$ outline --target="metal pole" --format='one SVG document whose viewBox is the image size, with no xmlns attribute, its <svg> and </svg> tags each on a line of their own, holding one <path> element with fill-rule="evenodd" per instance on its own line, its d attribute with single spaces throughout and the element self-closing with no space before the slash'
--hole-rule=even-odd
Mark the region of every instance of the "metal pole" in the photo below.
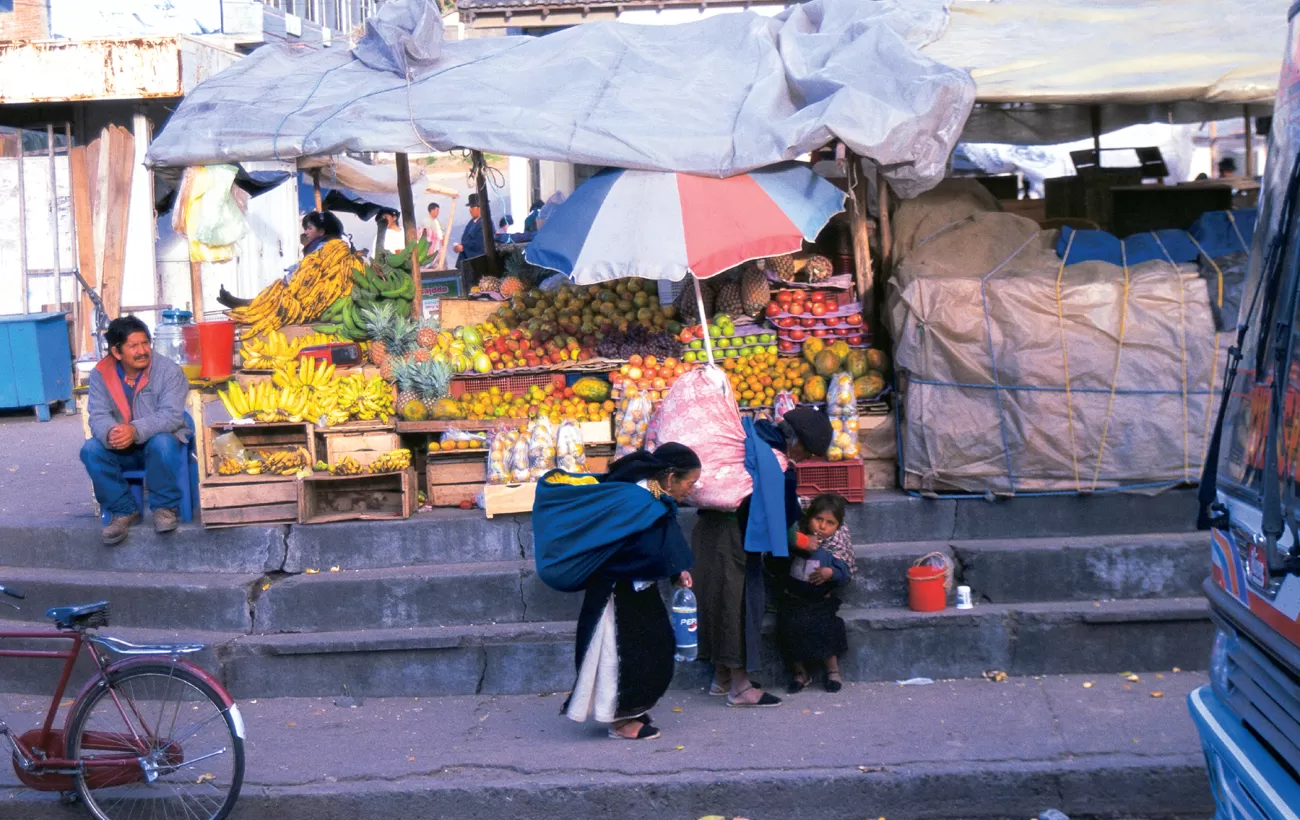
<svg viewBox="0 0 1300 820">
<path fill-rule="evenodd" d="M 63 275 L 59 251 L 58 186 L 53 124 L 47 124 L 46 130 L 47 136 L 47 151 L 51 192 L 50 199 L 50 218 L 52 239 L 56 310 L 60 309 L 63 303 Z"/>
<path fill-rule="evenodd" d="M 70 210 L 70 245 L 76 261 L 75 267 L 79 273 L 80 264 L 75 207 L 73 203 L 74 190 L 72 171 L 72 139 L 70 122 L 65 122 L 64 130 L 66 154 L 68 158 L 69 196 Z M 79 286 L 74 277 L 73 290 L 71 301 L 74 328 L 82 327 L 81 306 Z M 76 341 L 80 344 L 81 340 L 79 336 Z"/>
<path fill-rule="evenodd" d="M 17 174 L 17 185 L 19 205 L 19 240 L 18 244 L 21 281 L 22 314 L 29 314 L 29 287 L 27 253 L 26 207 L 24 173 L 25 155 L 23 143 L 23 129 L 19 128 L 17 132 L 18 155 Z"/>
<path fill-rule="evenodd" d="M 1255 174 L 1255 159 L 1253 151 L 1253 123 L 1248 106 L 1243 106 L 1244 132 L 1244 147 L 1245 151 L 1244 164 L 1244 173 L 1246 179 L 1253 179 Z"/>
<path fill-rule="evenodd" d="M 699 316 L 701 325 L 704 331 L 704 337 L 705 347 L 709 367 L 715 367 L 711 339 L 711 335 L 708 330 L 709 326 L 708 317 L 706 316 L 699 282 L 699 278 L 692 274 L 692 278 Z"/>
</svg>

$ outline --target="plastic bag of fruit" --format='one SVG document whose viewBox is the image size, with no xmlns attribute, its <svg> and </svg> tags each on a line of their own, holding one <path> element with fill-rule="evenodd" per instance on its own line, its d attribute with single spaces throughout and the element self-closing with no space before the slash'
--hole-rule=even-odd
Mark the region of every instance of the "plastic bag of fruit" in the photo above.
<svg viewBox="0 0 1300 820">
<path fill-rule="evenodd" d="M 616 417 L 615 430 L 616 451 L 615 458 L 621 458 L 645 446 L 650 418 L 654 410 L 653 402 L 643 393 L 629 393 L 621 401 Z"/>
<path fill-rule="evenodd" d="M 531 426 L 528 438 L 528 449 L 527 462 L 531 480 L 535 481 L 540 480 L 543 475 L 556 467 L 556 456 L 557 452 L 554 428 L 548 417 L 539 417 Z"/>
<path fill-rule="evenodd" d="M 568 473 L 582 473 L 587 471 L 585 449 L 580 426 L 574 421 L 570 419 L 562 422 L 556 435 L 555 444 L 555 457 L 556 467 Z"/>
<path fill-rule="evenodd" d="M 487 433 L 479 433 L 456 429 L 452 429 L 442 434 L 440 441 L 453 441 L 456 449 L 482 449 L 486 446 L 489 437 Z M 466 443 L 462 447 L 461 442 Z"/>
<path fill-rule="evenodd" d="M 659 404 L 654 406 L 648 424 L 643 448 L 651 453 L 657 448 L 659 440 L 658 433 L 662 417 L 662 400 Z"/>
<path fill-rule="evenodd" d="M 531 436 L 534 424 L 530 422 L 528 426 L 521 431 L 516 431 L 512 439 L 508 464 L 510 471 L 510 479 L 512 483 L 526 483 L 530 481 L 532 476 L 529 456 Z"/>
<path fill-rule="evenodd" d="M 503 427 L 488 435 L 488 455 L 486 476 L 488 484 L 506 484 L 511 482 L 511 457 L 514 441 L 518 436 L 518 430 L 511 428 Z"/>
<path fill-rule="evenodd" d="M 716 368 L 703 368 L 682 375 L 662 403 L 658 438 L 660 442 L 674 441 L 692 448 L 703 462 L 701 477 L 688 500 L 699 507 L 733 512 L 753 490 L 752 480 L 745 466 L 745 435 L 733 390 L 723 372 Z M 785 456 L 777 453 L 782 470 L 786 468 Z"/>
<path fill-rule="evenodd" d="M 857 458 L 859 453 L 858 431 L 859 421 L 852 377 L 849 373 L 842 372 L 833 375 L 827 397 L 827 410 L 834 433 L 831 445 L 827 452 L 827 458 L 830 462 Z"/>
<path fill-rule="evenodd" d="M 777 393 L 774 399 L 774 418 L 778 421 L 788 412 L 796 408 L 797 403 L 792 392 L 784 390 Z"/>
</svg>

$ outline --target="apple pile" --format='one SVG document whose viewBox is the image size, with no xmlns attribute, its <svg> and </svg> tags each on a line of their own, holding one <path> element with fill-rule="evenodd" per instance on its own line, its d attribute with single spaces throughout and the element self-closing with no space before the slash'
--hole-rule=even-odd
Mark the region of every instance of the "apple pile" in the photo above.
<svg viewBox="0 0 1300 820">
<path fill-rule="evenodd" d="M 704 343 L 706 333 L 712 344 L 714 357 L 718 360 L 747 358 L 762 353 L 777 355 L 777 339 L 775 335 L 755 327 L 746 329 L 739 334 L 733 321 L 725 314 L 718 314 L 708 326 L 698 325 L 686 327 L 681 332 L 679 339 L 686 349 L 681 356 L 686 363 L 707 363 L 708 355 Z"/>
<path fill-rule="evenodd" d="M 807 338 L 827 338 L 842 339 L 852 347 L 863 347 L 867 342 L 867 329 L 859 304 L 837 293 L 820 290 L 784 290 L 776 292 L 765 311 L 768 320 L 778 329 L 779 339 L 776 346 L 781 354 L 797 353 Z"/>
<path fill-rule="evenodd" d="M 620 394 L 631 388 L 648 395 L 652 401 L 658 401 L 664 396 L 682 374 L 689 369 L 689 365 L 674 358 L 668 358 L 661 361 L 654 356 L 643 356 L 635 353 L 629 357 L 629 362 L 608 377 L 611 383 Z"/>
<path fill-rule="evenodd" d="M 484 350 L 491 362 L 493 371 L 507 370 L 573 363 L 595 358 L 595 338 L 588 336 L 580 339 L 576 337 L 544 328 L 536 330 L 525 328 L 516 328 L 484 343 Z"/>
</svg>

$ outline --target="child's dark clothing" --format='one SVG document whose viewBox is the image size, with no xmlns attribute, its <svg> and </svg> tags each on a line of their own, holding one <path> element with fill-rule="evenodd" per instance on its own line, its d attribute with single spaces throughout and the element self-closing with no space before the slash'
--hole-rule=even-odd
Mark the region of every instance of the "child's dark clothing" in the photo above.
<svg viewBox="0 0 1300 820">
<path fill-rule="evenodd" d="M 846 527 L 842 526 L 827 542 L 807 557 L 797 556 L 791 560 L 791 574 L 785 580 L 785 587 L 778 610 L 777 629 L 778 642 L 787 664 L 819 661 L 848 652 L 845 624 L 837 614 L 841 604 L 835 590 L 851 581 L 853 570 L 840 556 L 846 552 L 851 555 L 851 541 Z M 830 567 L 834 574 L 830 580 L 820 585 L 811 584 L 806 579 L 811 572 L 822 567 Z"/>
</svg>

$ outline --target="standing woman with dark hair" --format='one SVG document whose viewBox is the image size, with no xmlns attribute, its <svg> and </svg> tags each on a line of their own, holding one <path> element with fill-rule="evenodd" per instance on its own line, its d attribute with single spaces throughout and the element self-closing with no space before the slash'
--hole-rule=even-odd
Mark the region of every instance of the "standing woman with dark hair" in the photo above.
<svg viewBox="0 0 1300 820">
<path fill-rule="evenodd" d="M 651 453 L 639 450 L 613 463 L 607 476 L 574 478 L 556 470 L 539 482 L 534 512 L 538 574 L 550 586 L 567 591 L 586 590 L 576 638 L 576 680 L 562 714 L 581 723 L 594 714 L 596 721 L 610 724 L 609 738 L 645 741 L 660 736 L 648 712 L 666 691 L 675 670 L 675 638 L 655 579 L 667 577 L 689 589 L 692 555 L 677 521 L 678 502 L 686 498 L 700 476 L 701 460 L 688 446 L 667 442 Z"/>
</svg>

